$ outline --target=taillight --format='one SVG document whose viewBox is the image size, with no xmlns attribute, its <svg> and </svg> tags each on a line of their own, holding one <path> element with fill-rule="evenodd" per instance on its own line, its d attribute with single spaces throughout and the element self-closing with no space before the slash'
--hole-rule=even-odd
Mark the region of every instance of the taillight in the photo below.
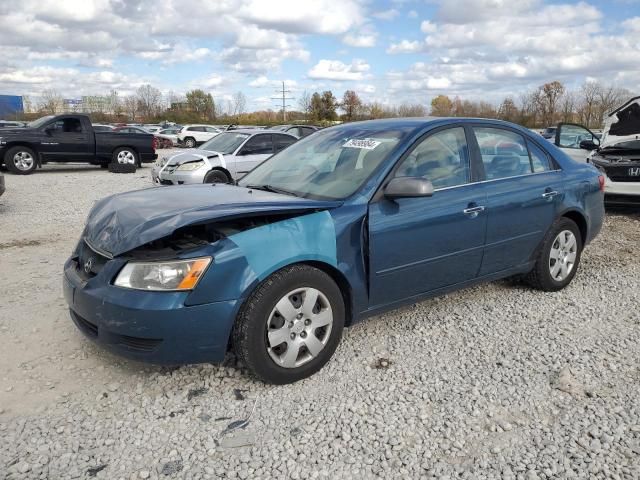
<svg viewBox="0 0 640 480">
<path fill-rule="evenodd" d="M 598 179 L 599 183 L 599 189 L 604 192 L 605 188 L 605 178 L 603 175 L 599 175 Z"/>
<path fill-rule="evenodd" d="M 152 143 L 152 150 L 156 150 L 158 145 L 158 141 L 157 137 L 153 136 Z"/>
</svg>

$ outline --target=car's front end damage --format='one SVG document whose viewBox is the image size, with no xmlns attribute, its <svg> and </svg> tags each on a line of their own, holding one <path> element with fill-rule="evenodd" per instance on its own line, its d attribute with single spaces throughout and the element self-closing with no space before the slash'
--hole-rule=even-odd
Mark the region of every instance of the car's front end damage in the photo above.
<svg viewBox="0 0 640 480">
<path fill-rule="evenodd" d="M 598 150 L 593 152 L 588 161 L 601 171 L 605 177 L 605 202 L 609 205 L 640 205 L 640 97 L 634 97 L 617 109 L 610 113 L 606 119 L 601 142 Z"/>
<path fill-rule="evenodd" d="M 199 150 L 191 150 L 191 151 L 178 154 L 168 158 L 159 159 L 154 165 L 151 172 L 152 182 L 157 185 L 175 185 L 202 184 L 207 173 L 214 168 L 219 168 L 226 169 L 226 161 L 224 155 L 218 152 Z"/>
<path fill-rule="evenodd" d="M 71 258 L 65 263 L 63 289 L 72 320 L 87 337 L 116 353 L 131 358 L 159 364 L 178 364 L 221 361 L 225 355 L 233 322 L 244 299 L 253 286 L 293 257 L 336 265 L 336 237 L 330 211 L 337 203 L 308 200 L 232 186 L 207 186 L 173 188 L 154 194 L 149 191 L 133 192 L 104 199 L 93 208 L 82 236 Z"/>
</svg>

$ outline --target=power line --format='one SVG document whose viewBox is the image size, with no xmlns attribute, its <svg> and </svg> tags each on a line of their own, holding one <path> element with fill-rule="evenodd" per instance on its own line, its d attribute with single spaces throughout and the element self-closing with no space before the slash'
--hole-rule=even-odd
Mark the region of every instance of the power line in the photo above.
<svg viewBox="0 0 640 480">
<path fill-rule="evenodd" d="M 285 83 L 283 80 L 281 90 L 276 90 L 276 94 L 277 93 L 282 96 L 275 97 L 271 97 L 272 100 L 276 100 L 281 101 L 281 105 L 283 114 L 283 121 L 286 122 L 286 107 L 290 107 L 292 105 L 285 103 L 289 100 L 294 100 L 296 97 L 288 97 L 287 94 L 292 92 L 289 90 L 285 90 Z"/>
</svg>

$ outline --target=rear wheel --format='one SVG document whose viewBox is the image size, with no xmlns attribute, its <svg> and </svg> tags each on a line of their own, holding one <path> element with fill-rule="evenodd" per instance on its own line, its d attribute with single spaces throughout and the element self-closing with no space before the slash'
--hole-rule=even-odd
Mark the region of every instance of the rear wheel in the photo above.
<svg viewBox="0 0 640 480">
<path fill-rule="evenodd" d="M 533 270 L 527 275 L 526 280 L 532 287 L 545 291 L 557 291 L 563 289 L 572 281 L 579 265 L 583 245 L 580 231 L 576 223 L 567 218 L 563 217 L 555 221 L 547 233 L 539 250 Z"/>
<path fill-rule="evenodd" d="M 113 154 L 112 159 L 108 166 L 109 171 L 113 173 L 134 173 L 139 162 L 137 154 L 133 149 L 127 147 L 123 147 L 115 150 Z"/>
<path fill-rule="evenodd" d="M 22 146 L 11 147 L 6 153 L 4 160 L 5 165 L 8 170 L 16 174 L 26 175 L 32 173 L 37 167 L 36 155 L 32 149 Z"/>
<path fill-rule="evenodd" d="M 234 350 L 238 356 L 258 378 L 268 383 L 281 384 L 291 383 L 314 374 L 326 364 L 336 349 L 341 337 L 345 319 L 345 308 L 341 292 L 330 276 L 318 269 L 305 265 L 293 265 L 274 273 L 258 286 L 244 304 L 234 325 L 233 338 Z"/>
<path fill-rule="evenodd" d="M 224 171 L 220 170 L 213 170 L 208 172 L 205 177 L 203 183 L 230 183 L 230 178 Z"/>
</svg>

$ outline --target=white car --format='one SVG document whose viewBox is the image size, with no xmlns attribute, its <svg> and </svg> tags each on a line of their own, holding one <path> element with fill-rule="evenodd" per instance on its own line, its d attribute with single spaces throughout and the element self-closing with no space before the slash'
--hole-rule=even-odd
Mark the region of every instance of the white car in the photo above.
<svg viewBox="0 0 640 480">
<path fill-rule="evenodd" d="M 572 124 L 560 124 L 554 142 L 556 146 L 573 158 L 578 161 L 591 163 L 605 175 L 605 202 L 609 205 L 640 205 L 640 97 L 634 97 L 618 108 L 607 115 L 601 137 L 584 126 Z"/>
<path fill-rule="evenodd" d="M 214 183 L 228 183 L 241 177 L 275 153 L 279 152 L 288 146 L 296 142 L 297 138 L 289 133 L 250 129 L 240 129 L 223 132 L 204 144 L 200 148 L 180 153 L 167 158 L 161 158 L 156 161 L 151 173 L 153 183 L 159 185 L 172 185 Z"/>
<path fill-rule="evenodd" d="M 186 148 L 193 148 L 211 139 L 220 133 L 221 133 L 221 130 L 215 127 L 208 125 L 184 125 L 177 136 L 179 144 L 183 144 Z"/>
<path fill-rule="evenodd" d="M 178 139 L 178 133 L 180 132 L 180 128 L 170 127 L 169 128 L 163 129 L 157 132 L 155 136 L 163 140 L 168 140 L 165 143 L 171 142 L 171 146 L 176 146 L 179 144 Z M 170 145 L 166 145 L 167 147 Z"/>
</svg>

